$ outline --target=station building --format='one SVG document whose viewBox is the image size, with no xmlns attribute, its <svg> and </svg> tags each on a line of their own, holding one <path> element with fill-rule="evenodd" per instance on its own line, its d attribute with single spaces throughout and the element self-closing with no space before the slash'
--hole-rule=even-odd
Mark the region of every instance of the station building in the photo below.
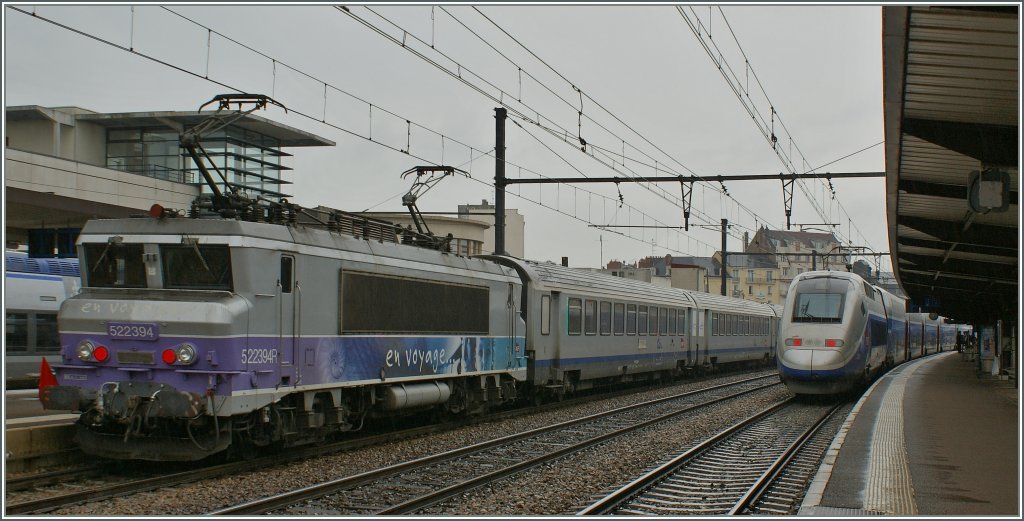
<svg viewBox="0 0 1024 521">
<path fill-rule="evenodd" d="M 6 202 L 4 218 L 6 249 L 28 249 L 33 257 L 76 257 L 74 242 L 83 224 L 91 218 L 115 218 L 146 214 L 154 203 L 171 209 L 188 209 L 196 196 L 209 191 L 191 157 L 179 145 L 180 134 L 207 119 L 215 111 L 177 111 L 117 113 L 99 113 L 79 107 L 45 107 L 32 105 L 6 107 L 4 174 Z M 286 163 L 292 147 L 335 146 L 334 141 L 250 113 L 201 141 L 216 168 L 227 175 L 227 183 L 248 196 L 288 197 L 287 186 L 293 183 L 283 175 L 291 169 Z M 494 207 L 485 201 L 480 205 L 460 205 L 456 218 L 426 214 L 427 224 L 436 235 L 453 234 L 452 251 L 466 256 L 493 252 Z M 512 256 L 524 256 L 524 218 L 513 208 L 506 210 L 507 250 Z M 408 213 L 387 213 L 372 216 L 406 225 L 413 224 Z"/>
<path fill-rule="evenodd" d="M 4 169 L 6 197 L 5 218 L 6 249 L 17 249 L 26 245 L 33 256 L 75 257 L 74 240 L 87 219 L 124 217 L 147 212 L 155 202 L 167 208 L 186 209 L 205 187 L 194 162 L 179 146 L 179 134 L 205 120 L 211 112 L 144 112 L 103 114 L 76 107 L 7 106 Z M 284 196 L 283 187 L 291 183 L 281 175 L 290 169 L 281 161 L 290 155 L 283 148 L 334 145 L 334 141 L 251 114 L 203 140 L 202 144 L 219 170 L 226 173 L 228 183 L 250 196 L 265 195 Z"/>
</svg>

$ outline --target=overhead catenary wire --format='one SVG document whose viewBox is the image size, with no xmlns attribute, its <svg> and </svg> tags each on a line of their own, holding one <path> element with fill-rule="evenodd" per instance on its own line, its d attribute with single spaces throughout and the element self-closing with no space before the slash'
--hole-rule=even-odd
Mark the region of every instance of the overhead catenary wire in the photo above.
<svg viewBox="0 0 1024 521">
<path fill-rule="evenodd" d="M 147 54 L 136 49 L 131 49 L 104 38 L 39 15 L 30 13 L 15 6 L 7 6 L 14 11 L 31 16 L 36 19 L 93 40 L 172 69 L 236 92 L 243 92 L 247 90 L 232 85 L 224 81 L 218 80 L 206 73 L 201 74 L 176 65 Z M 436 166 L 438 163 L 400 148 L 371 138 L 336 124 L 329 122 L 314 115 L 292 108 L 289 113 L 305 118 L 358 138 L 418 160 Z M 479 149 L 417 124 L 418 127 L 436 134 L 451 141 L 467 147 L 471 155 Z M 540 203 L 539 204 L 562 214 L 589 224 L 600 224 L 598 223 L 591 223 L 578 217 Z M 255 52 L 259 52 L 239 42 L 233 41 L 238 45 L 243 46 Z M 646 242 L 624 234 L 618 234 L 640 242 Z M 400 118 L 398 114 L 376 107 L 381 110 Z M 470 178 L 477 182 L 492 186 L 484 181 L 474 178 Z M 512 194 L 525 200 L 533 202 L 528 198 L 516 194 Z M 291 67 L 277 59 L 275 62 L 290 68 Z M 594 194 L 601 198 L 610 200 L 610 198 L 600 194 Z M 480 154 L 494 158 L 489 152 Z M 307 75 L 319 83 L 323 83 L 312 76 Z M 512 162 L 507 162 L 513 166 L 519 166 Z M 577 189 L 590 194 L 587 190 Z M 637 210 L 642 216 L 649 217 Z M 365 102 L 371 106 L 375 106 L 369 102 Z M 670 249 L 665 244 L 663 248 Z M 530 170 L 526 172 L 537 173 Z"/>
<path fill-rule="evenodd" d="M 520 103 L 530 112 L 538 115 L 536 119 L 532 118 L 523 111 L 506 103 L 504 98 L 515 99 L 511 95 L 463 65 L 435 47 L 431 49 L 448 61 L 455 67 L 455 71 L 443 66 L 437 61 L 412 48 L 408 40 L 414 40 L 427 47 L 426 42 L 388 18 L 368 7 L 367 10 L 397 30 L 403 32 L 401 40 L 344 7 L 338 7 L 337 9 L 352 18 L 411 53 L 443 71 L 489 99 L 505 107 L 512 115 L 532 124 L 543 127 L 541 120 L 546 119 L 555 125 L 562 134 L 563 141 L 568 142 L 570 137 L 576 141 L 580 141 L 580 136 L 574 134 L 550 118 L 545 118 L 535 109 L 524 103 Z M 495 90 L 497 94 L 489 93 L 479 86 L 472 83 L 462 76 L 463 71 L 478 79 L 488 87 Z M 576 107 L 560 96 L 558 97 L 575 111 Z M 667 196 L 676 200 L 675 205 L 682 208 L 680 200 L 672 195 Z M 606 128 L 601 127 L 612 135 L 616 135 Z M 584 148 L 593 148 L 592 142 L 589 147 Z M 645 186 L 649 191 L 652 187 Z"/>
<path fill-rule="evenodd" d="M 475 6 L 471 7 L 495 27 L 560 78 L 580 95 L 582 108 L 582 98 L 586 98 L 588 102 L 599 108 L 639 138 L 686 171 L 694 176 L 695 172 L 656 144 L 580 88 L 572 81 L 529 48 L 514 36 Z M 620 161 L 624 166 L 626 159 L 651 167 L 649 163 L 627 157 L 624 151 L 626 140 L 620 137 L 605 126 L 580 111 L 581 115 L 621 141 L 623 145 L 623 151 L 620 156 Z M 446 10 L 445 12 L 471 33 L 512 64 L 522 71 L 522 66 L 509 58 L 476 32 L 471 29 L 463 22 Z M 575 108 L 572 103 L 554 92 L 551 88 L 527 71 L 527 75 L 571 108 Z M 730 197 L 733 202 L 757 220 L 767 221 L 737 200 Z M 632 148 L 654 163 L 653 169 L 658 173 L 657 161 L 649 154 L 630 144 Z M 610 154 L 616 154 L 609 149 L 600 147 L 592 142 L 587 142 L 590 147 L 601 148 Z M 640 173 L 633 172 L 635 177 L 642 177 Z M 583 137 L 575 136 L 575 141 L 580 141 Z M 677 199 L 675 203 L 678 207 L 682 201 Z M 664 193 L 668 195 L 667 191 L 658 187 Z"/>
<path fill-rule="evenodd" d="M 705 33 L 703 24 L 692 7 L 687 8 L 694 15 L 692 20 L 682 6 L 676 6 L 676 8 L 729 85 L 734 94 L 754 121 L 790 173 L 796 173 L 796 168 L 793 163 L 791 149 L 788 153 L 780 146 L 776 146 L 774 131 L 768 129 L 765 120 L 759 111 L 748 103 L 750 91 L 737 84 L 739 79 L 725 58 L 720 48 L 710 34 L 710 27 Z M 789 138 L 789 147 L 796 146 L 791 134 L 786 127 L 749 62 L 744 51 L 723 12 L 719 6 L 720 12 L 743 58 L 748 77 L 752 74 L 765 99 L 771 108 L 773 125 L 776 119 Z M 801 179 L 796 183 L 822 219 L 829 219 L 825 211 L 818 203 L 817 198 Z M 852 224 L 852 220 L 837 198 L 837 205 L 850 221 L 850 227 L 856 229 L 862 240 L 867 241 L 862 232 Z M 805 171 L 812 171 L 802 153 L 797 145 Z M 849 229 L 846 239 L 849 243 L 853 244 L 853 232 Z M 835 230 L 841 236 L 841 230 Z M 714 17 L 712 12 L 709 16 Z"/>
</svg>

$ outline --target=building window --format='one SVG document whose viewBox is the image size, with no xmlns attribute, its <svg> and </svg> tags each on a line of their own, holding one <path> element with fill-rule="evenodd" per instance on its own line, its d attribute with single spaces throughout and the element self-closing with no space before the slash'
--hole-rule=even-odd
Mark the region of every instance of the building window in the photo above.
<svg viewBox="0 0 1024 521">
<path fill-rule="evenodd" d="M 196 178 L 182 171 L 182 155 L 179 146 L 179 135 L 175 132 L 169 131 L 165 132 L 140 129 L 110 129 L 107 134 L 106 163 L 107 168 L 179 183 L 195 183 Z"/>
<path fill-rule="evenodd" d="M 748 295 L 753 295 L 753 291 L 752 286 L 748 286 Z"/>
<path fill-rule="evenodd" d="M 755 274 L 754 270 L 748 270 L 748 282 L 753 282 L 755 278 Z"/>
<path fill-rule="evenodd" d="M 771 270 L 767 270 L 766 273 L 766 282 L 770 284 L 773 282 L 773 271 Z"/>
<path fill-rule="evenodd" d="M 251 196 L 265 195 L 288 196 L 279 192 L 282 181 L 280 173 L 291 168 L 282 166 L 280 158 L 286 154 L 280 151 L 280 140 L 268 136 L 236 127 L 229 127 L 224 130 L 202 137 L 202 145 L 212 163 L 205 166 L 210 170 L 216 168 L 225 173 L 228 184 Z M 209 187 L 205 186 L 198 165 L 180 148 L 178 132 L 162 129 L 108 129 L 107 138 L 106 163 L 108 168 L 175 182 L 190 184 L 203 183 L 203 193 L 210 193 Z M 225 191 L 222 180 L 214 178 L 220 188 Z"/>
<path fill-rule="evenodd" d="M 783 277 L 788 277 L 789 275 L 789 269 L 788 267 L 784 267 L 783 269 L 782 267 L 782 273 Z"/>
</svg>

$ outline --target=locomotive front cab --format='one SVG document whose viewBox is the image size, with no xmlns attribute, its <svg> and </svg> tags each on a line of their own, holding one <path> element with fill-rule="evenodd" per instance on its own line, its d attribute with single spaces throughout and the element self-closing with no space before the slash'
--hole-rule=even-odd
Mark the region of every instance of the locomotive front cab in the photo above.
<svg viewBox="0 0 1024 521">
<path fill-rule="evenodd" d="M 45 409 L 81 411 L 77 440 L 87 452 L 110 457 L 146 459 L 151 448 L 164 459 L 197 459 L 228 446 L 231 432 L 224 435 L 216 417 L 230 408 L 226 402 L 244 374 L 234 355 L 247 345 L 248 302 L 232 290 L 231 249 L 225 244 L 208 244 L 188 239 L 172 244 L 112 237 L 103 242 L 93 242 L 86 236 L 80 246 L 84 291 L 64 302 L 60 310 L 61 363 L 55 365 L 58 386 L 48 387 L 40 396 Z M 124 444 L 126 438 L 154 440 L 155 448 L 144 443 Z"/>
</svg>

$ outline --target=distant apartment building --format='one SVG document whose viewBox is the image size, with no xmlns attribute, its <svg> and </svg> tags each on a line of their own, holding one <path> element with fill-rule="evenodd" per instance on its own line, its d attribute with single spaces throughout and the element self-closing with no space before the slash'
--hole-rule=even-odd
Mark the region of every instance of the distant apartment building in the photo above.
<svg viewBox="0 0 1024 521">
<path fill-rule="evenodd" d="M 523 258 L 525 251 L 524 245 L 525 231 L 525 223 L 524 216 L 519 213 L 517 209 L 505 208 L 505 253 L 518 258 Z M 485 234 L 482 246 L 483 252 L 489 254 L 494 252 L 495 241 L 493 228 L 495 224 L 495 207 L 483 199 L 480 205 L 458 205 L 458 218 L 479 221 L 488 224 L 491 230 Z"/>
<path fill-rule="evenodd" d="M 845 271 L 850 259 L 848 253 L 844 255 L 840 248 L 841 242 L 831 233 L 772 230 L 762 226 L 756 233 L 744 250 L 748 253 L 762 253 L 774 256 L 774 261 L 777 267 L 777 296 L 783 300 L 794 277 L 804 271 L 832 269 Z"/>
<path fill-rule="evenodd" d="M 641 267 L 627 264 L 621 261 L 610 261 L 604 269 L 583 268 L 587 271 L 602 273 L 621 278 L 649 283 L 663 287 L 671 287 L 671 281 L 665 276 L 658 275 L 654 269 L 650 267 Z"/>
<path fill-rule="evenodd" d="M 845 269 L 850 256 L 838 256 L 840 242 L 830 233 L 777 231 L 761 228 L 749 242 L 745 241 L 743 252 L 730 253 L 727 257 L 728 265 L 725 272 L 725 295 L 764 303 L 783 304 L 790 284 L 797 274 L 814 269 Z M 722 293 L 722 252 L 717 252 L 711 257 L 669 256 L 643 258 L 637 262 L 637 269 L 652 269 L 651 280 L 663 278 L 673 287 L 718 294 Z"/>
</svg>

